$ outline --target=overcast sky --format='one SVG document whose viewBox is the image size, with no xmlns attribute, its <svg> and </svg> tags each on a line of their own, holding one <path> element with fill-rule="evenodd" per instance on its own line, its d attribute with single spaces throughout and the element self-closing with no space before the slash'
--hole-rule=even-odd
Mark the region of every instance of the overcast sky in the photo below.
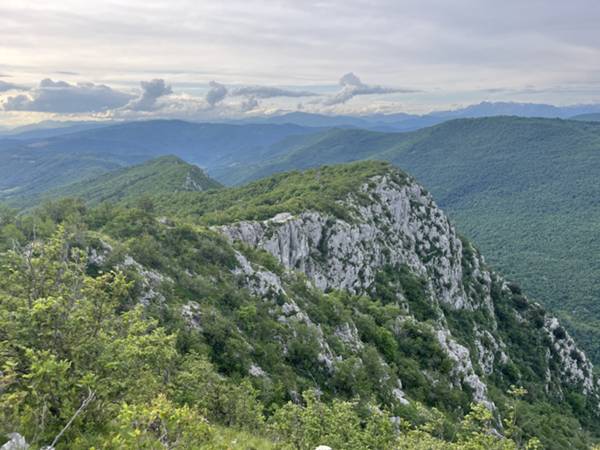
<svg viewBox="0 0 600 450">
<path fill-rule="evenodd" d="M 485 100 L 567 104 L 600 102 L 600 2 L 596 0 L 321 0 L 101 0 L 62 0 L 56 1 L 0 0 L 0 126 L 53 117 L 123 118 L 153 116 L 207 117 L 267 113 L 283 109 L 328 112 L 360 113 L 372 111 L 422 112 L 457 107 Z"/>
</svg>

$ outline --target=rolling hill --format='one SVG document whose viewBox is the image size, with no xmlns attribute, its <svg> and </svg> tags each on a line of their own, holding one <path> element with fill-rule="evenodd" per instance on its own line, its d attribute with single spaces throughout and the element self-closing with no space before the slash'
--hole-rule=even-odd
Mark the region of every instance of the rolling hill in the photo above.
<svg viewBox="0 0 600 450">
<path fill-rule="evenodd" d="M 172 154 L 205 168 L 210 168 L 216 164 L 243 163 L 267 158 L 286 148 L 273 145 L 290 136 L 315 133 L 318 129 L 287 125 L 256 124 L 252 125 L 202 124 L 171 120 L 157 120 L 155 121 L 133 122 L 96 128 L 45 138 L 0 140 L 0 200 L 15 205 L 23 198 L 42 194 L 50 190 L 120 168 L 161 156 Z"/>
<path fill-rule="evenodd" d="M 211 175 L 226 183 L 239 183 L 276 172 L 363 159 L 380 159 L 390 161 L 413 174 L 431 190 L 441 206 L 469 237 L 473 238 L 493 264 L 522 283 L 534 298 L 542 298 L 563 317 L 595 360 L 600 362 L 600 284 L 600 238 L 600 124 L 566 120 L 498 117 L 494 118 L 455 120 L 411 133 L 380 133 L 361 130 L 330 130 L 294 143 L 288 152 L 270 161 L 239 169 L 227 167 L 212 171 Z"/>
<path fill-rule="evenodd" d="M 221 184 L 211 179 L 198 167 L 187 163 L 175 156 L 164 156 L 136 165 L 119 169 L 88 179 L 57 188 L 38 196 L 22 199 L 20 205 L 25 207 L 39 204 L 45 199 L 54 199 L 68 197 L 77 197 L 82 199 L 89 205 L 93 205 L 103 202 L 131 201 L 146 196 L 187 191 L 196 192 L 220 188 Z"/>
</svg>

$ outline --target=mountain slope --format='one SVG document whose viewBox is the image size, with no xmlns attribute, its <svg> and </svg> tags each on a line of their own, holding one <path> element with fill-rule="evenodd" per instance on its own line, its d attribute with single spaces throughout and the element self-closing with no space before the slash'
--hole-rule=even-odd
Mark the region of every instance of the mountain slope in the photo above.
<svg viewBox="0 0 600 450">
<path fill-rule="evenodd" d="M 49 141 L 47 148 L 51 150 L 57 148 L 68 148 L 75 151 L 88 150 L 98 151 L 110 149 L 111 153 L 120 154 L 138 154 L 158 156 L 166 154 L 173 154 L 193 163 L 209 167 L 217 161 L 226 162 L 231 160 L 240 161 L 251 160 L 264 152 L 268 155 L 271 145 L 290 135 L 315 133 L 315 129 L 286 124 L 278 125 L 263 124 L 239 125 L 212 123 L 196 123 L 177 120 L 152 120 L 150 121 L 132 122 L 75 133 Z"/>
<path fill-rule="evenodd" d="M 211 179 L 198 167 L 187 163 L 174 156 L 164 156 L 141 164 L 120 169 L 92 178 L 88 179 L 46 192 L 42 198 L 79 197 L 91 205 L 97 204 L 105 201 L 132 201 L 141 197 L 165 193 L 187 191 L 201 191 L 220 188 L 221 184 Z M 20 206 L 34 205 L 40 202 L 40 198 L 24 199 Z"/>
<path fill-rule="evenodd" d="M 583 114 L 577 115 L 571 118 L 572 119 L 574 120 L 589 121 L 595 122 L 600 121 L 600 113 L 591 113 L 587 114 Z"/>
<path fill-rule="evenodd" d="M 39 195 L 57 187 L 124 167 L 131 164 L 142 162 L 145 158 L 137 156 L 124 157 L 106 152 L 95 153 L 91 152 L 72 153 L 54 152 L 46 152 L 37 148 L 33 145 L 14 144 L 4 149 L 0 145 L 0 202 L 12 204 L 18 203 L 21 198 Z"/>
<path fill-rule="evenodd" d="M 224 165 L 234 163 L 241 164 L 269 157 L 280 149 L 273 145 L 290 136 L 314 133 L 317 129 L 288 125 L 260 125 L 201 124 L 172 120 L 154 120 L 106 126 L 42 139 L 12 139 L 0 140 L 0 201 L 10 202 L 12 198 L 34 195 L 128 165 L 137 164 L 156 157 L 171 154 L 182 158 L 191 163 L 210 168 L 217 163 Z"/>
<path fill-rule="evenodd" d="M 290 152 L 272 160 L 243 170 L 213 171 L 212 175 L 226 182 L 234 182 L 292 169 L 364 159 L 384 159 L 407 169 L 428 187 L 465 233 L 477 242 L 493 264 L 521 282 L 534 297 L 542 299 L 568 321 L 569 329 L 577 334 L 594 360 L 600 361 L 600 350 L 596 345 L 600 340 L 600 292 L 596 280 L 600 279 L 598 227 L 600 220 L 600 185 L 597 181 L 600 173 L 600 124 L 573 121 L 500 117 L 471 120 L 457 120 L 411 133 L 388 134 L 356 130 L 332 130 L 310 138 L 306 145 L 298 141 Z"/>
<path fill-rule="evenodd" d="M 122 441 L 125 447 L 144 447 L 138 439 L 154 437 L 163 446 L 178 437 L 191 440 L 190 423 L 207 427 L 227 425 L 249 430 L 275 443 L 274 448 L 313 448 L 321 444 L 352 450 L 368 448 L 518 448 L 501 433 L 525 442 L 536 435 L 548 449 L 585 448 L 590 444 L 588 433 L 597 432 L 600 388 L 588 361 L 556 319 L 487 266 L 478 251 L 457 232 L 429 194 L 408 175 L 382 162 L 364 162 L 279 175 L 239 188 L 158 195 L 155 199 L 156 216 L 133 206 L 104 205 L 100 210 L 70 209 L 68 201 L 60 215 L 42 208 L 33 218 L 17 218 L 0 231 L 0 247 L 14 249 L 17 230 L 25 236 L 32 221 L 46 224 L 39 230 L 31 250 L 0 252 L 0 284 L 3 351 L 8 357 L 5 388 L 13 401 L 0 417 L 5 429 L 21 432 L 38 443 L 52 437 L 81 402 L 82 387 L 98 395 L 63 437 L 64 449 L 75 443 L 84 448 Z M 210 427 L 202 430 L 185 446 L 196 449 L 211 439 Z M 52 395 L 24 395 L 41 376 Z M 32 426 L 43 410 L 45 425 L 42 433 Z M 37 268 L 42 279 L 29 277 L 27 260 Z M 52 229 L 49 217 L 67 218 Z M 479 404 L 465 420 L 472 401 Z M 513 421 L 501 422 L 518 409 Z M 393 426 L 403 418 L 401 433 Z"/>
<path fill-rule="evenodd" d="M 53 137 L 65 134 L 75 133 L 80 131 L 112 125 L 114 123 L 99 121 L 50 121 L 52 120 L 22 126 L 11 129 L 10 132 L 4 134 L 4 136 L 13 139 L 25 140 L 30 139 L 40 139 Z"/>
</svg>

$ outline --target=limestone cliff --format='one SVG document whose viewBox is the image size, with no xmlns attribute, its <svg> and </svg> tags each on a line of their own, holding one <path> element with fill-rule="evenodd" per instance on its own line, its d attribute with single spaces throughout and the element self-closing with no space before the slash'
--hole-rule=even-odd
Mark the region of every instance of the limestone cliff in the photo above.
<svg viewBox="0 0 600 450">
<path fill-rule="evenodd" d="M 396 291 L 396 301 L 405 307 L 407 314 L 397 318 L 399 332 L 407 321 L 418 320 L 431 327 L 441 347 L 452 362 L 451 375 L 456 388 L 470 390 L 473 399 L 495 407 L 487 392 L 489 381 L 495 373 L 501 377 L 515 367 L 522 377 L 527 370 L 542 374 L 546 392 L 560 398 L 565 390 L 578 390 L 598 404 L 599 384 L 593 377 L 591 364 L 554 317 L 522 295 L 519 289 L 488 268 L 483 258 L 468 242 L 461 239 L 448 219 L 425 190 L 411 179 L 402 181 L 388 173 L 373 177 L 357 191 L 340 200 L 340 206 L 347 208 L 348 216 L 343 218 L 319 211 L 306 211 L 299 214 L 281 213 L 266 221 L 245 221 L 217 227 L 231 242 L 239 242 L 268 251 L 290 272 L 300 272 L 306 275 L 312 284 L 321 291 L 345 290 L 358 295 L 378 296 L 378 273 L 407 270 L 422 281 L 432 312 L 429 317 L 416 318 L 399 282 L 388 281 L 389 288 Z M 256 294 L 266 296 L 267 292 L 287 296 L 278 275 L 253 266 L 247 261 L 240 259 L 239 275 L 245 277 L 247 286 Z M 521 331 L 543 357 L 543 363 L 527 363 L 515 350 L 514 327 L 522 327 Z M 341 338 L 357 348 L 362 345 L 352 322 L 347 324 L 337 332 Z M 287 298 L 282 318 L 299 317 L 309 320 L 292 298 Z M 324 343 L 321 350 L 323 364 L 330 366 L 336 354 Z M 396 388 L 396 398 L 404 400 L 402 390 Z M 393 384 L 401 387 L 404 380 L 398 379 Z"/>
</svg>

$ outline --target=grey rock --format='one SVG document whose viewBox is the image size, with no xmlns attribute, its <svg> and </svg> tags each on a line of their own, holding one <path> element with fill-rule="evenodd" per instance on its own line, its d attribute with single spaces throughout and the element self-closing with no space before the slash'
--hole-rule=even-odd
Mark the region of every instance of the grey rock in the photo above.
<svg viewBox="0 0 600 450">
<path fill-rule="evenodd" d="M 495 405 L 489 400 L 486 377 L 510 362 L 510 355 L 499 333 L 492 294 L 492 285 L 500 285 L 503 295 L 511 295 L 509 283 L 487 268 L 483 257 L 470 245 L 465 249 L 454 228 L 426 191 L 413 181 L 400 185 L 389 176 L 376 176 L 362 186 L 360 198 L 352 194 L 339 204 L 353 214 L 353 220 L 345 220 L 322 212 L 306 211 L 300 214 L 281 213 L 266 221 L 243 221 L 216 228 L 229 239 L 268 251 L 290 272 L 301 271 L 314 287 L 324 291 L 344 289 L 354 294 L 372 294 L 376 273 L 385 266 L 405 265 L 413 272 L 427 281 L 427 295 L 438 316 L 430 325 L 442 349 L 453 363 L 451 374 L 456 388 L 467 384 L 473 392 L 473 399 L 495 411 Z M 558 321 L 546 313 L 543 327 L 551 342 L 550 348 L 540 350 L 546 353 L 548 365 L 559 366 L 560 374 L 547 370 L 547 390 L 552 386 L 580 385 L 585 394 L 594 397 L 600 412 L 600 387 L 594 377 L 591 364 L 569 335 L 557 339 Z M 475 355 L 452 336 L 441 306 L 460 313 L 479 310 L 490 320 L 473 326 Z M 248 262 L 238 257 L 240 264 L 239 275 L 247 277 L 248 288 L 260 296 L 270 291 L 286 296 L 281 279 L 277 275 L 253 268 Z M 301 320 L 319 329 L 291 298 L 287 298 L 277 314 L 280 322 L 289 325 Z M 345 323 L 333 332 L 345 345 L 356 350 L 363 345 L 352 323 Z M 329 370 L 333 370 L 337 359 L 324 338 L 320 342 L 320 360 Z M 400 403 L 405 395 L 401 388 L 393 388 L 392 393 Z M 400 315 L 396 320 L 397 332 L 401 331 L 406 316 Z M 525 326 L 531 325 L 515 308 L 514 315 Z M 406 303 L 398 292 L 398 304 Z"/>
<path fill-rule="evenodd" d="M 18 433 L 14 432 L 16 433 L 11 433 L 7 435 L 10 440 L 3 445 L 0 450 L 26 450 L 30 448 L 26 441 L 24 437 Z"/>
</svg>

